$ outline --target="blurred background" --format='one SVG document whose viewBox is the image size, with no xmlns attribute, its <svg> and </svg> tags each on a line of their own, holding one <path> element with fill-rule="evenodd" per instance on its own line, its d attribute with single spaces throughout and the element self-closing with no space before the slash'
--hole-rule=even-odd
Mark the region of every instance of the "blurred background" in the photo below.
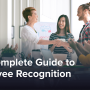
<svg viewBox="0 0 90 90">
<path fill-rule="evenodd" d="M 18 47 L 18 52 L 21 52 L 21 40 L 19 33 L 19 29 L 20 29 L 19 27 L 24 25 L 25 21 L 22 15 L 22 11 L 27 7 L 35 7 L 37 11 L 38 17 L 38 22 L 52 22 L 57 23 L 58 17 L 62 14 L 66 14 L 69 18 L 70 23 L 71 31 L 75 38 L 75 40 L 77 40 L 79 36 L 79 33 L 84 23 L 82 21 L 78 21 L 77 12 L 77 10 L 79 6 L 80 5 L 84 3 L 88 3 L 90 0 L 0 0 L 0 49 L 4 48 L 7 44 L 15 46 L 16 42 L 17 43 L 19 48 Z M 13 37 L 12 38 L 11 33 L 13 33 Z"/>
</svg>

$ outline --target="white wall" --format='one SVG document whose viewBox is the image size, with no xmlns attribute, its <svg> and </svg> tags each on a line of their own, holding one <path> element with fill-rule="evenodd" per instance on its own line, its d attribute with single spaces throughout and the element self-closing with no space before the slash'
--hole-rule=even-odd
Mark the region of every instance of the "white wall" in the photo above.
<svg viewBox="0 0 90 90">
<path fill-rule="evenodd" d="M 19 27 L 20 25 L 24 25 L 24 21 L 25 21 L 23 17 L 22 16 L 22 10 L 26 8 L 27 7 L 32 6 L 30 7 L 35 7 L 37 11 L 38 17 L 38 21 L 41 22 L 57 22 L 58 17 L 62 14 L 64 14 L 68 15 L 68 16 L 70 20 L 70 0 L 47 0 L 47 2 L 47 3 L 43 3 L 44 2 L 46 2 L 46 0 L 0 0 L 0 49 L 6 46 L 7 43 L 12 44 L 14 47 L 17 42 L 19 48 L 18 48 L 17 52 L 21 52 L 21 39 L 19 37 Z M 15 26 L 15 38 L 13 39 L 11 39 L 11 34 L 10 36 L 11 30 L 11 26 Z M 48 11 L 46 7 L 47 7 L 47 4 L 48 3 L 49 3 L 48 6 L 49 8 L 49 4 L 51 6 L 50 8 Z M 42 10 L 46 10 L 45 12 Z M 44 5 L 44 6 L 41 5 L 45 4 Z M 47 17 L 48 15 L 49 17 L 49 18 Z M 51 3 L 51 5 L 50 4 Z"/>
<path fill-rule="evenodd" d="M 21 49 L 21 39 L 19 39 L 19 27 L 20 25 L 24 25 L 24 21 L 25 21 L 23 17 L 22 16 L 22 10 L 29 6 L 32 6 L 33 8 L 34 4 L 34 0 L 0 0 L 0 49 L 4 48 L 6 45 L 7 44 L 9 43 L 11 45 L 12 43 L 13 47 L 14 47 L 17 42 L 18 46 L 18 51 L 19 53 L 21 51 L 20 47 Z M 15 38 L 13 39 L 11 39 L 11 26 L 15 26 L 15 32 L 14 35 L 15 33 Z"/>
<path fill-rule="evenodd" d="M 78 40 L 79 36 L 79 34 L 84 24 L 84 22 L 83 21 L 79 21 L 78 19 L 77 12 L 78 7 L 82 4 L 84 4 L 90 2 L 90 0 L 81 0 L 83 1 L 79 0 L 71 0 L 71 29 L 73 34 L 75 38 L 75 40 Z M 77 4 L 77 2 L 78 2 L 78 3 Z"/>
<path fill-rule="evenodd" d="M 59 16 L 63 14 L 66 14 L 69 18 L 70 21 L 70 1 L 72 0 L 40 0 L 40 22 L 57 22 Z"/>
<path fill-rule="evenodd" d="M 11 7 L 12 1 L 10 0 L 0 0 L 0 49 L 4 48 L 7 44 L 11 45 Z"/>
<path fill-rule="evenodd" d="M 14 46 L 17 42 L 18 46 L 18 50 L 16 51 L 21 52 L 21 39 L 19 37 L 19 26 L 24 25 L 25 20 L 22 15 L 22 12 L 25 8 L 30 6 L 33 7 L 34 3 L 33 4 L 33 0 L 15 0 L 15 20 L 14 18 L 15 22 L 15 42 Z"/>
<path fill-rule="evenodd" d="M 57 14 L 56 19 L 58 19 L 58 17 L 62 14 L 64 14 L 68 16 L 70 22 L 71 16 L 70 17 L 71 13 L 70 14 L 71 7 L 70 6 L 71 0 L 56 0 L 57 2 L 57 12 L 56 16 Z"/>
<path fill-rule="evenodd" d="M 0 1 L 0 43 L 1 41 L 1 32 L 2 34 L 1 29 L 1 0 Z M 2 47 L 1 46 L 1 42 L 0 45 L 0 50 Z"/>
<path fill-rule="evenodd" d="M 56 4 L 57 0 L 40 0 L 40 22 L 55 22 L 56 20 Z"/>
</svg>

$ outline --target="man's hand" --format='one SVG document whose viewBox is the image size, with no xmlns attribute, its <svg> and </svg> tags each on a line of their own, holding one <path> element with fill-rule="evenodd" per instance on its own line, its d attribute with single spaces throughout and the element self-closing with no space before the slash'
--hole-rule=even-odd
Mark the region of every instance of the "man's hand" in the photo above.
<svg viewBox="0 0 90 90">
<path fill-rule="evenodd" d="M 88 40 L 87 43 L 90 44 L 90 40 Z"/>
<path fill-rule="evenodd" d="M 77 42 L 76 44 L 79 51 L 80 50 L 82 53 L 82 48 L 84 48 L 84 47 L 81 43 Z"/>
<path fill-rule="evenodd" d="M 89 51 L 90 53 L 90 41 L 84 41 L 84 45 L 85 49 Z"/>
<path fill-rule="evenodd" d="M 86 48 L 88 47 L 86 46 L 86 47 L 82 45 L 82 44 L 77 42 L 76 44 L 78 49 L 82 54 L 86 56 L 89 52 Z M 87 45 L 86 43 L 88 42 L 84 41 L 84 45 Z M 89 45 L 89 47 L 90 47 L 90 46 Z M 88 49 L 89 49 L 90 48 L 88 48 Z"/>
<path fill-rule="evenodd" d="M 76 43 L 73 39 L 70 38 L 68 41 L 69 44 L 71 48 L 73 48 L 75 50 L 77 48 Z"/>
</svg>

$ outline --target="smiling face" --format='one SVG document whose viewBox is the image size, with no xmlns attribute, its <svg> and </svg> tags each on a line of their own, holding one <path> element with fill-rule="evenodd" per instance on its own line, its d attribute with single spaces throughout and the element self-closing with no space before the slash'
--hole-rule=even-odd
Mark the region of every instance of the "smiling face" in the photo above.
<svg viewBox="0 0 90 90">
<path fill-rule="evenodd" d="M 38 18 L 38 16 L 36 10 L 33 10 L 32 12 L 32 16 L 28 16 L 30 22 L 35 23 L 37 22 Z"/>
<path fill-rule="evenodd" d="M 66 23 L 65 22 L 65 17 L 61 17 L 58 23 L 58 25 L 61 30 L 65 28 Z"/>
<path fill-rule="evenodd" d="M 82 6 L 81 6 L 78 8 L 77 15 L 79 18 L 79 20 L 83 20 L 85 16 L 85 14 L 82 8 Z"/>
</svg>

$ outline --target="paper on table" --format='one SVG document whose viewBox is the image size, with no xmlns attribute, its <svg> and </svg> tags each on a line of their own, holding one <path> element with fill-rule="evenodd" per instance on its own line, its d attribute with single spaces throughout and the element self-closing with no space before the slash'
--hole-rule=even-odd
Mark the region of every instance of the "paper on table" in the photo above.
<svg viewBox="0 0 90 90">
<path fill-rule="evenodd" d="M 61 61 L 66 60 L 67 56 L 67 54 L 53 54 L 54 60 L 56 58 L 58 60 L 63 60 Z"/>
</svg>

